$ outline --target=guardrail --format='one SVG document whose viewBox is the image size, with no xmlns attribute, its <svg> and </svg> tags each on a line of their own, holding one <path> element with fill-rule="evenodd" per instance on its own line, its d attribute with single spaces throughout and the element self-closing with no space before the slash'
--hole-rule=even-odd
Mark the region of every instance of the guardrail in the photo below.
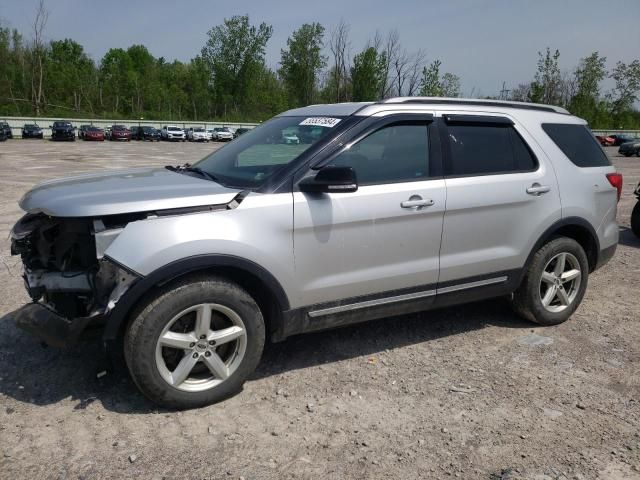
<svg viewBox="0 0 640 480">
<path fill-rule="evenodd" d="M 137 126 L 149 126 L 160 129 L 166 125 L 171 125 L 178 126 L 182 128 L 199 127 L 209 128 L 222 127 L 240 128 L 243 127 L 254 127 L 258 125 L 257 123 L 217 122 L 177 121 L 133 119 L 125 120 L 103 119 L 90 119 L 77 118 L 73 119 L 64 119 L 64 121 L 69 121 L 76 127 L 80 127 L 80 125 L 93 125 L 101 128 L 105 128 L 114 125 L 124 125 L 128 127 Z M 42 129 L 45 136 L 51 136 L 51 131 L 50 126 L 56 121 L 63 120 L 59 118 L 47 117 L 0 117 L 0 121 L 6 121 L 11 128 L 14 138 L 21 138 L 22 128 L 25 124 L 36 124 Z"/>
</svg>

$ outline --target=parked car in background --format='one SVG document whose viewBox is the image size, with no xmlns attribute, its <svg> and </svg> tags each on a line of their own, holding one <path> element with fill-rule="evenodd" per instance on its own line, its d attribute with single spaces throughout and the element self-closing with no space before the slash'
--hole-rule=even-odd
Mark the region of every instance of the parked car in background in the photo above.
<svg viewBox="0 0 640 480">
<path fill-rule="evenodd" d="M 61 121 L 63 120 L 54 122 L 52 126 L 50 126 L 51 130 L 51 140 L 60 140 L 75 141 L 76 137 L 75 130 L 77 129 L 68 121 Z"/>
<path fill-rule="evenodd" d="M 111 136 L 111 126 L 108 126 L 104 128 L 104 132 L 105 140 L 110 140 Z"/>
<path fill-rule="evenodd" d="M 635 155 L 640 156 L 640 139 L 635 139 L 637 140 L 626 142 L 621 144 L 618 150 L 618 153 L 628 157 L 635 154 Z"/>
<path fill-rule="evenodd" d="M 219 141 L 229 141 L 233 140 L 233 133 L 226 127 L 218 127 L 214 128 L 214 140 Z"/>
<path fill-rule="evenodd" d="M 0 122 L 0 130 L 4 133 L 5 139 L 12 139 L 13 137 L 12 130 L 8 123 L 5 120 L 4 122 Z"/>
<path fill-rule="evenodd" d="M 166 141 L 186 141 L 186 136 L 184 130 L 177 126 L 168 125 L 170 126 L 164 126 L 162 130 L 162 139 Z"/>
<path fill-rule="evenodd" d="M 154 141 L 160 141 L 160 134 L 158 130 L 153 127 L 149 126 L 135 126 L 130 128 L 131 132 L 131 140 Z"/>
<path fill-rule="evenodd" d="M 602 146 L 613 146 L 615 142 L 614 138 L 610 136 L 596 135 L 595 137 L 601 145 Z"/>
<path fill-rule="evenodd" d="M 211 129 L 206 129 L 206 131 L 208 138 L 210 141 L 215 139 L 215 133 L 213 128 L 209 128 Z"/>
<path fill-rule="evenodd" d="M 83 141 L 105 141 L 105 136 L 104 131 L 100 128 L 95 126 L 89 126 L 85 130 L 82 137 Z"/>
<path fill-rule="evenodd" d="M 282 142 L 286 144 L 299 144 L 300 140 L 297 134 L 290 131 L 284 131 L 282 135 Z"/>
<path fill-rule="evenodd" d="M 114 141 L 131 141 L 131 133 L 129 129 L 124 125 L 112 125 L 109 140 Z"/>
<path fill-rule="evenodd" d="M 84 124 L 78 128 L 78 139 L 84 139 L 84 132 L 92 125 Z"/>
<path fill-rule="evenodd" d="M 22 133 L 21 135 L 23 139 L 43 139 L 44 135 L 42 129 L 36 124 L 25 124 L 22 129 Z"/>
<path fill-rule="evenodd" d="M 236 138 L 241 135 L 251 130 L 252 129 L 242 127 L 241 128 L 237 128 L 234 132 L 234 138 Z"/>
<path fill-rule="evenodd" d="M 201 127 L 197 127 L 188 129 L 187 138 L 190 142 L 191 141 L 209 142 L 209 137 L 205 129 Z"/>
<path fill-rule="evenodd" d="M 616 134 L 609 136 L 614 139 L 613 146 L 619 146 L 623 144 L 624 143 L 637 140 L 637 138 L 629 134 Z"/>
<path fill-rule="evenodd" d="M 6 141 L 8 137 L 7 136 L 6 131 L 2 129 L 0 129 L 0 142 L 2 142 Z"/>
<path fill-rule="evenodd" d="M 85 329 L 103 328 L 102 342 L 121 351 L 136 386 L 150 399 L 167 408 L 194 408 L 220 401 L 239 391 L 259 363 L 266 341 L 281 341 L 293 335 L 490 298 L 509 297 L 515 312 L 525 320 L 548 326 L 567 321 L 583 301 L 590 273 L 607 263 L 615 253 L 619 232 L 615 214 L 623 182 L 584 121 L 559 107 L 511 102 L 404 97 L 373 103 L 315 105 L 285 112 L 194 164 L 134 171 L 94 173 L 69 179 L 51 180 L 26 192 L 19 203 L 25 214 L 11 230 L 11 254 L 21 256 L 26 288 L 32 301 L 8 315 L 23 330 L 53 345 L 73 345 Z M 301 142 L 293 148 L 279 142 L 285 132 L 296 135 Z"/>
</svg>

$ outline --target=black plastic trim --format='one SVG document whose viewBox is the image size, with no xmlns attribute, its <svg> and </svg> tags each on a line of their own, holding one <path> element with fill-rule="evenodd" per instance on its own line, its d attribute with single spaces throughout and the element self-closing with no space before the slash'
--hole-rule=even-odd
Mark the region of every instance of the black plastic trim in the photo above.
<svg viewBox="0 0 640 480">
<path fill-rule="evenodd" d="M 273 275 L 264 268 L 252 261 L 239 257 L 227 255 L 198 255 L 173 262 L 155 271 L 135 282 L 119 300 L 109 315 L 103 336 L 103 340 L 112 340 L 116 338 L 119 332 L 122 322 L 126 320 L 128 314 L 141 298 L 153 288 L 165 284 L 173 279 L 188 273 L 218 267 L 233 267 L 253 275 L 263 282 L 277 300 L 277 309 L 281 312 L 289 309 L 289 301 L 283 288 Z"/>
<path fill-rule="evenodd" d="M 428 310 L 435 308 L 454 305 L 506 295 L 514 291 L 520 283 L 523 269 L 510 270 L 460 279 L 439 284 L 431 284 L 361 296 L 348 298 L 337 301 L 318 304 L 291 310 L 283 313 L 283 328 L 273 340 L 282 340 L 289 336 L 309 332 L 329 329 L 386 317 L 391 317 Z M 434 289 L 436 293 L 417 298 L 376 305 L 364 308 L 352 309 L 341 312 L 311 317 L 310 313 L 341 306 L 361 303 L 373 300 L 384 299 L 410 293 L 426 292 Z M 472 287 L 445 293 L 437 293 L 438 289 L 484 280 L 489 280 L 505 276 L 505 281 Z"/>
<path fill-rule="evenodd" d="M 530 252 L 525 263 L 525 269 L 522 274 L 523 276 L 526 268 L 530 263 L 533 256 L 538 250 L 552 238 L 557 231 L 563 227 L 576 226 L 586 229 L 589 233 L 596 246 L 596 258 L 594 262 L 594 266 L 598 265 L 599 260 L 601 253 L 599 240 L 595 230 L 589 222 L 579 217 L 566 217 L 555 222 L 549 227 L 545 231 L 539 238 Z"/>
<path fill-rule="evenodd" d="M 502 125 L 507 126 L 514 125 L 513 121 L 507 117 L 495 116 L 467 115 L 465 114 L 445 114 L 443 117 L 447 124 L 473 124 L 496 125 Z"/>
</svg>

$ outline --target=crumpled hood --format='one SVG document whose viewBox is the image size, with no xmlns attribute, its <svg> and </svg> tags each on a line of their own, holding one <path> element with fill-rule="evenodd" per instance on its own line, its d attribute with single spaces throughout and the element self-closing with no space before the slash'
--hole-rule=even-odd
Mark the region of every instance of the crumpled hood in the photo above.
<svg viewBox="0 0 640 480">
<path fill-rule="evenodd" d="M 19 202 L 21 208 L 30 213 L 44 213 L 51 216 L 64 217 L 89 217 L 209 205 L 218 205 L 230 202 L 241 190 L 230 189 L 211 181 L 158 168 L 159 169 L 140 169 L 120 170 L 97 174 L 89 174 L 41 183 L 25 194 Z"/>
</svg>

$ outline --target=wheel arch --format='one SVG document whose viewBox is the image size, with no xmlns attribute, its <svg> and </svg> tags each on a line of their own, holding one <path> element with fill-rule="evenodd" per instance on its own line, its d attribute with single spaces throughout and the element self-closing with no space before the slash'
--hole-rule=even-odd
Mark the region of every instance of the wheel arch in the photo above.
<svg viewBox="0 0 640 480">
<path fill-rule="evenodd" d="M 571 238 L 579 243 L 585 251 L 589 265 L 589 273 L 593 272 L 597 267 L 600 250 L 599 240 L 595 230 L 591 224 L 585 220 L 579 217 L 568 217 L 560 220 L 551 225 L 539 238 L 528 255 L 522 275 L 524 274 L 533 256 L 540 248 L 554 237 L 561 236 Z"/>
<path fill-rule="evenodd" d="M 136 307 L 154 289 L 186 275 L 207 272 L 227 278 L 237 283 L 249 293 L 256 301 L 261 310 L 265 320 L 267 331 L 276 340 L 282 330 L 283 318 L 283 312 L 290 308 L 288 298 L 280 283 L 269 271 L 252 261 L 239 257 L 227 255 L 198 255 L 173 262 L 153 272 L 139 280 L 123 295 L 110 313 L 105 326 L 103 337 L 104 342 L 116 340 L 128 323 L 130 314 Z"/>
</svg>

